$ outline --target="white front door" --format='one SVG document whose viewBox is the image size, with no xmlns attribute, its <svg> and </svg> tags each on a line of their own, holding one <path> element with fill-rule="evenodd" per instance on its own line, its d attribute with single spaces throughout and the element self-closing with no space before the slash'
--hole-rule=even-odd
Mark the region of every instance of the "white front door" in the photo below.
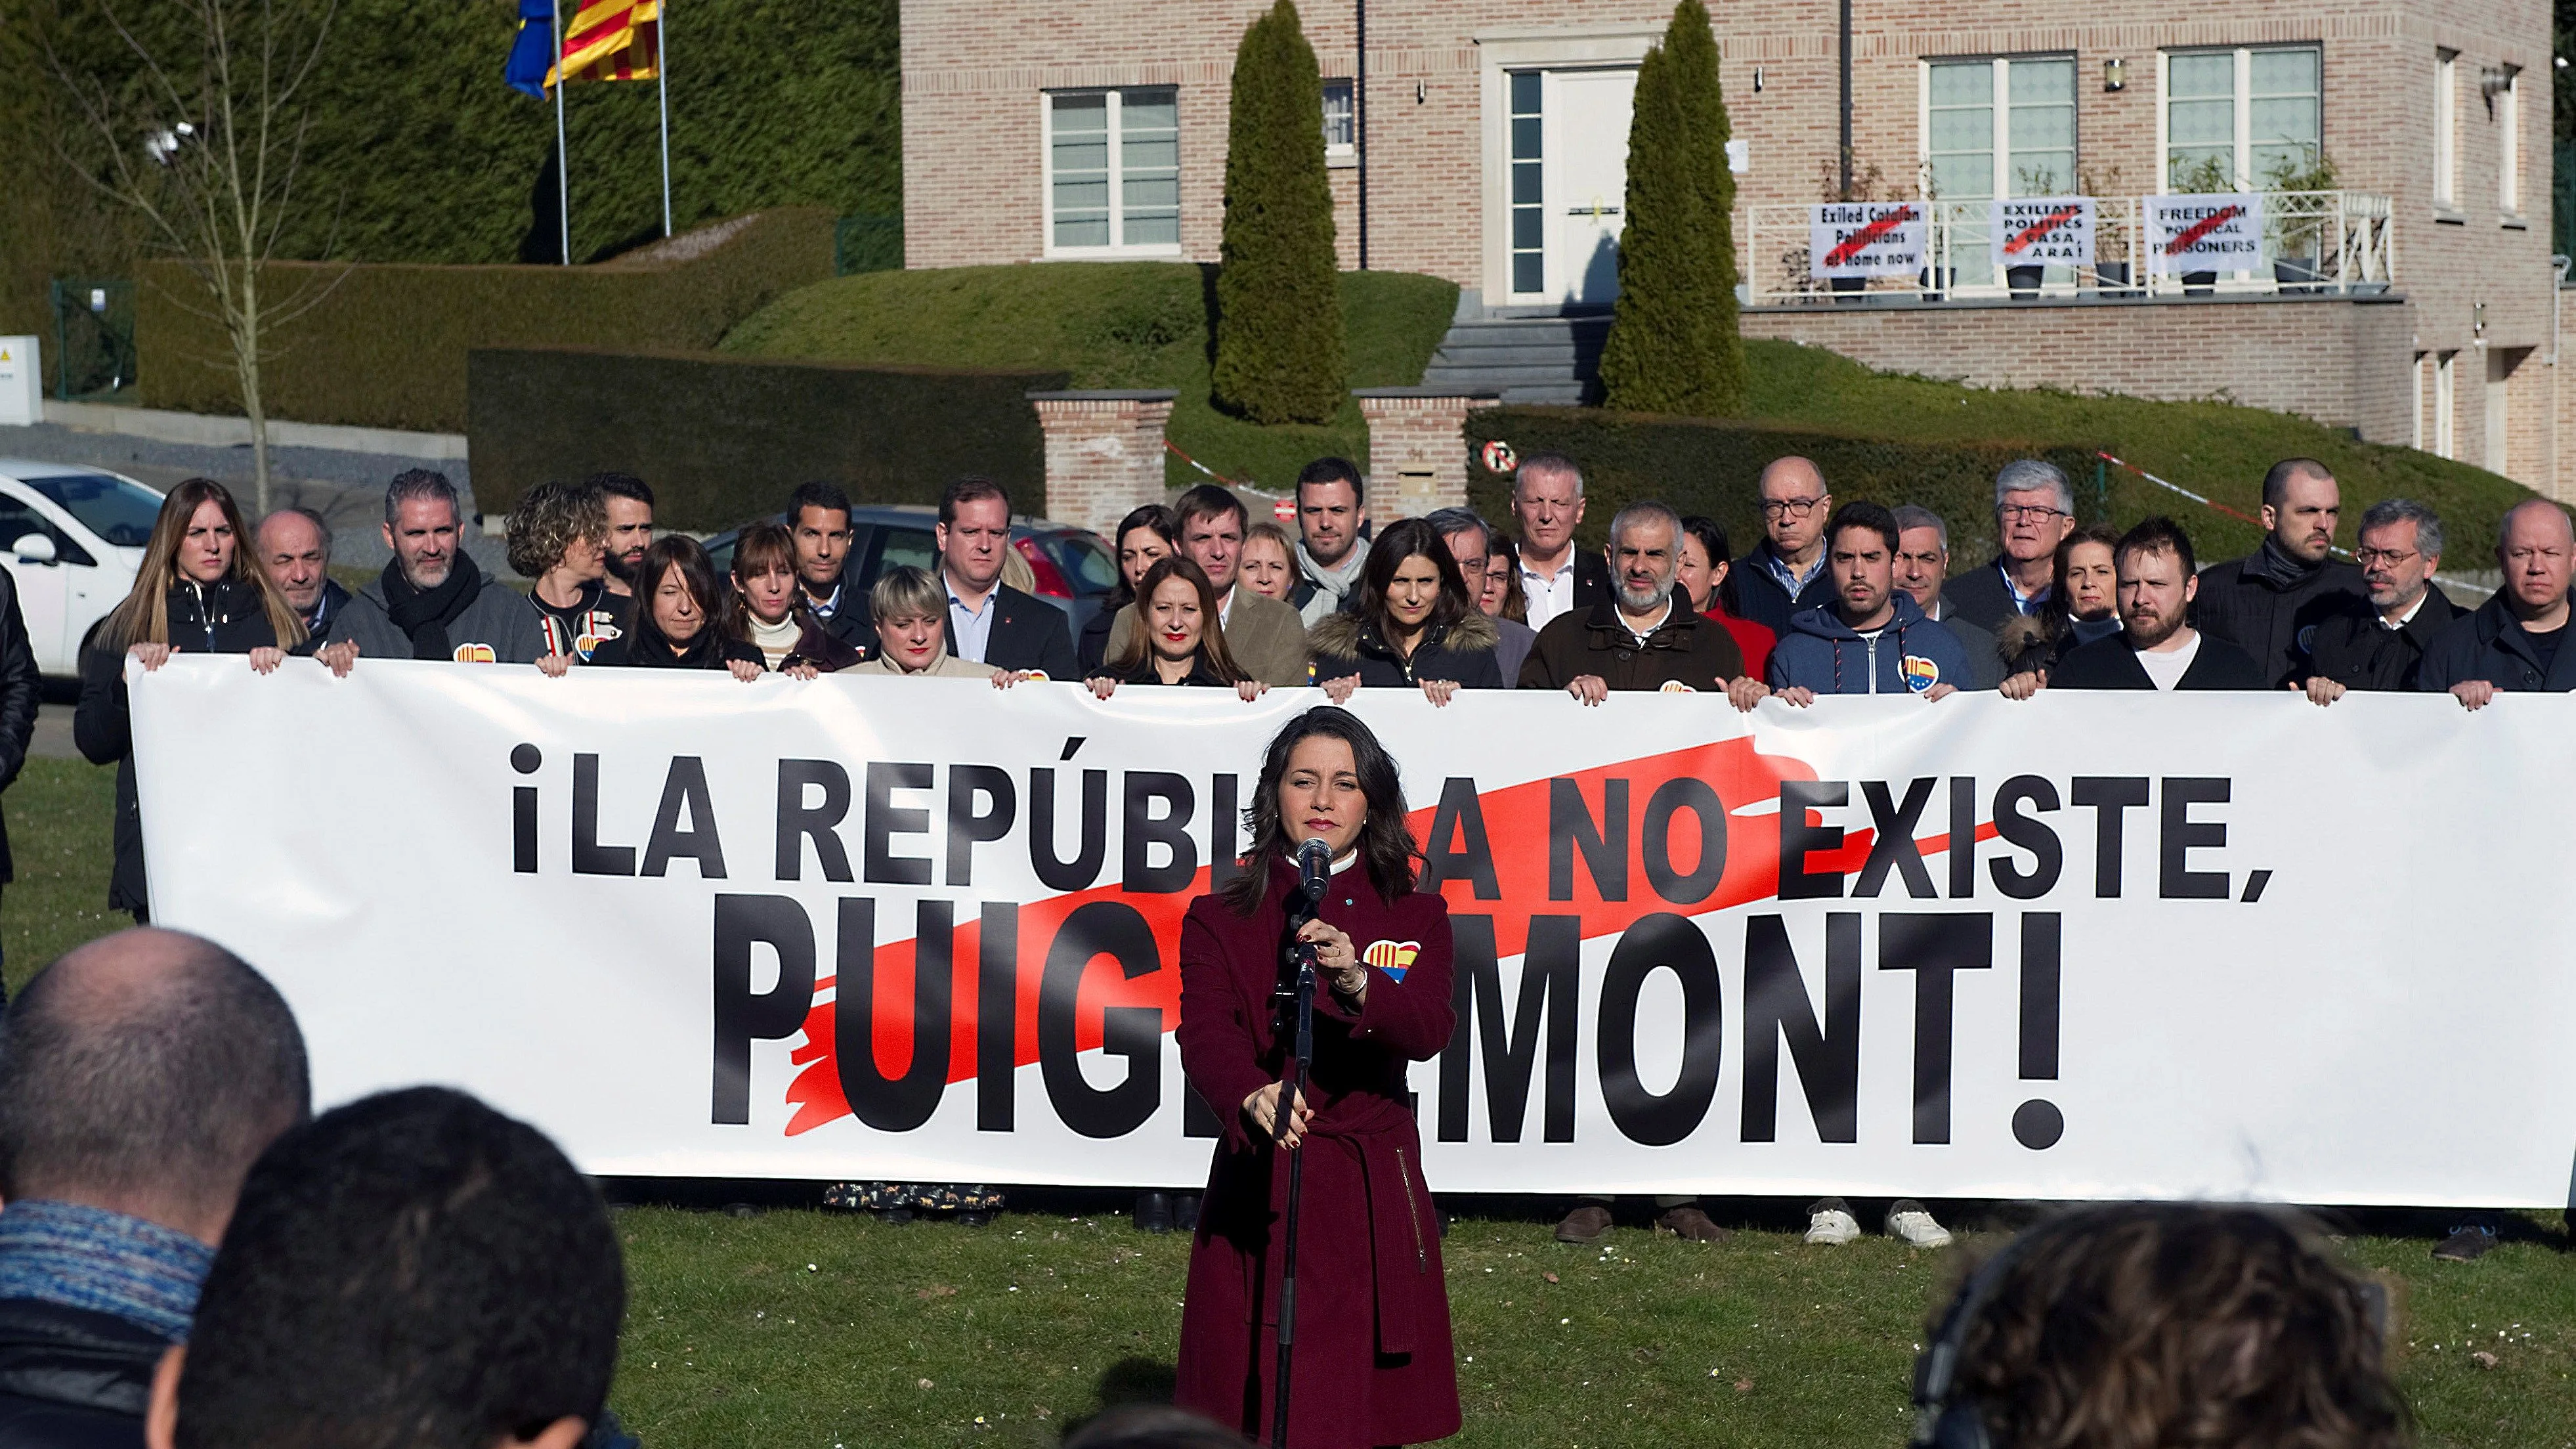
<svg viewBox="0 0 2576 1449">
<path fill-rule="evenodd" d="M 1546 300 L 1567 304 L 1607 304 L 1616 297 L 1618 242 L 1625 220 L 1625 172 L 1636 71 L 1632 69 L 1549 71 L 1543 77 L 1545 203 L 1547 215 Z"/>
</svg>

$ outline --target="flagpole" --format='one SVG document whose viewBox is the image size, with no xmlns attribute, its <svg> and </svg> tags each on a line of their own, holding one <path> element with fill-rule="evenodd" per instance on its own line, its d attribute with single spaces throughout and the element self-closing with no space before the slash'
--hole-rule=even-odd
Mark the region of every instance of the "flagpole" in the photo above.
<svg viewBox="0 0 2576 1449">
<path fill-rule="evenodd" d="M 555 83 L 554 93 L 558 138 L 559 224 L 562 264 L 570 266 L 570 248 L 568 194 L 568 168 L 564 108 L 564 89 L 569 77 L 564 73 L 561 6 L 566 0 L 554 0 L 550 7 L 550 22 L 554 37 L 554 55 L 551 67 Z"/>
<path fill-rule="evenodd" d="M 671 201 L 668 97 L 667 18 L 671 0 L 662 0 L 657 10 L 656 31 L 656 65 L 660 97 L 661 174 L 664 230 L 666 238 L 673 234 L 673 222 Z"/>
</svg>

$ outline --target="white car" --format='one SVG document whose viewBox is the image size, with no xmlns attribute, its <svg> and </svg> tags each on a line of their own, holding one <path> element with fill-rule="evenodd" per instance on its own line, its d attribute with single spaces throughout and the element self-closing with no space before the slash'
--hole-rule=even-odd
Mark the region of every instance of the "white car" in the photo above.
<svg viewBox="0 0 2576 1449">
<path fill-rule="evenodd" d="M 127 597 L 136 578 L 164 495 L 130 478 L 98 468 L 0 458 L 0 566 L 11 575 L 41 674 L 76 678 L 80 651 L 94 626 Z"/>
</svg>

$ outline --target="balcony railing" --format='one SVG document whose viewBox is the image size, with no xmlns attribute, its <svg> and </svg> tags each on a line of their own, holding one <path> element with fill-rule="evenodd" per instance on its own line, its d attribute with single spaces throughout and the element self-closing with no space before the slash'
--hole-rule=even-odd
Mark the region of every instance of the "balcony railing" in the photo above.
<svg viewBox="0 0 2576 1449">
<path fill-rule="evenodd" d="M 1865 204 L 1883 232 L 1872 276 L 1824 275 L 1812 251 L 1823 224 L 1813 205 L 1752 205 L 1745 243 L 1748 300 L 1755 304 L 2012 299 L 2032 300 L 2227 295 L 2364 295 L 2388 291 L 2395 279 L 2392 204 L 2386 195 L 2351 191 L 2267 192 L 2257 198 L 2125 197 L 2091 198 L 2091 247 L 2058 247 L 2090 258 L 2011 265 L 1999 262 L 1993 239 L 1999 223 L 1997 203 L 1981 200 Z M 2243 241 L 2224 262 L 2212 262 L 2191 249 L 2200 226 L 2175 219 L 2225 211 L 2231 201 L 2249 213 L 2236 224 Z M 1888 207 L 1913 207 L 1913 216 L 1896 216 Z M 1852 271 L 1853 255 L 1843 255 L 1838 270 Z M 2079 207 L 2086 198 L 2047 198 Z"/>
</svg>

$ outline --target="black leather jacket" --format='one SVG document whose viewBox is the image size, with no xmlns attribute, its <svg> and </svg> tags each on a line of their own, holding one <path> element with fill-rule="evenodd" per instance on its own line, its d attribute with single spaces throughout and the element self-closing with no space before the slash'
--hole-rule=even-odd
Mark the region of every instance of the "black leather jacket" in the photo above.
<svg viewBox="0 0 2576 1449">
<path fill-rule="evenodd" d="M 169 1344 L 154 1333 L 109 1314 L 23 1299 L 0 1300 L 0 1445 L 8 1449 L 138 1449 L 143 1443 L 143 1423 L 155 1368 Z"/>
</svg>

